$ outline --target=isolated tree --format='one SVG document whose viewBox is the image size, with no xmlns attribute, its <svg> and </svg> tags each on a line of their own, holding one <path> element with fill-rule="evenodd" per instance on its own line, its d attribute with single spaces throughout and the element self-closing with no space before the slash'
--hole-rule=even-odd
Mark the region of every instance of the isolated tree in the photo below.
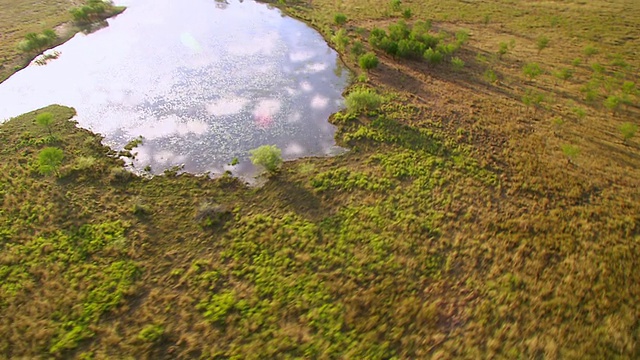
<svg viewBox="0 0 640 360">
<path fill-rule="evenodd" d="M 275 145 L 264 145 L 250 151 L 252 164 L 264 167 L 267 171 L 271 173 L 275 173 L 279 167 L 283 162 L 281 154 L 281 150 Z"/>
<path fill-rule="evenodd" d="M 43 112 L 45 113 L 41 113 L 36 116 L 36 123 L 41 126 L 46 127 L 48 131 L 50 136 L 52 135 L 51 126 L 53 122 L 53 116 L 54 115 L 49 112 Z"/>
<path fill-rule="evenodd" d="M 54 147 L 47 147 L 41 151 L 38 155 L 38 169 L 40 173 L 44 175 L 48 175 L 52 173 L 58 174 L 58 170 L 61 164 L 64 157 L 63 151 L 61 149 Z"/>
</svg>

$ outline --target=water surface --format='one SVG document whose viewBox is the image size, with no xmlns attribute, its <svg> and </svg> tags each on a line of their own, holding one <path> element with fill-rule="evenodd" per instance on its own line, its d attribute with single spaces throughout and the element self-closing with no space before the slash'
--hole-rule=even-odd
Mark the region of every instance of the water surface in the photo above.
<svg viewBox="0 0 640 360">
<path fill-rule="evenodd" d="M 335 128 L 327 122 L 328 116 L 340 109 L 347 75 L 335 53 L 315 30 L 296 20 L 282 15 L 279 10 L 252 1 L 224 2 L 209 0 L 128 0 L 125 13 L 109 21 L 109 26 L 89 35 L 80 34 L 54 50 L 61 53 L 60 57 L 44 66 L 33 64 L 0 84 L 0 119 L 6 119 L 54 103 L 76 107 L 79 125 L 106 136 L 104 142 L 115 149 L 121 149 L 133 138 L 143 135 L 144 145 L 136 149 L 137 156 L 134 164 L 139 170 L 149 164 L 155 174 L 175 165 L 184 165 L 184 171 L 196 173 L 219 173 L 230 167 L 226 165 L 236 156 L 242 162 L 232 170 L 240 174 L 253 171 L 248 161 L 248 150 L 267 144 L 277 144 L 287 159 L 305 156 L 329 154 L 337 150 L 333 140 Z"/>
</svg>

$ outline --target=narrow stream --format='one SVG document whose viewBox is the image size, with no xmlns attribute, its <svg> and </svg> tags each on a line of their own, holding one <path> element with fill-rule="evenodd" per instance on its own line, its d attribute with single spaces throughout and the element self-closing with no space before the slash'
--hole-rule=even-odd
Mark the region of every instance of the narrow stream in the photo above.
<svg viewBox="0 0 640 360">
<path fill-rule="evenodd" d="M 141 169 L 149 165 L 155 174 L 176 165 L 184 165 L 184 171 L 195 173 L 220 173 L 228 169 L 239 175 L 247 175 L 255 171 L 248 160 L 248 150 L 267 144 L 275 144 L 282 148 L 285 159 L 340 152 L 334 141 L 335 129 L 326 119 L 343 106 L 342 92 L 346 86 L 348 74 L 336 54 L 316 31 L 300 21 L 284 16 L 279 10 L 251 1 L 175 0 L 128 0 L 120 4 L 129 7 L 124 13 L 109 21 L 109 26 L 89 35 L 80 34 L 52 51 L 60 52 L 60 57 L 43 66 L 32 64 L 0 85 L 0 119 L 6 119 L 54 103 L 77 108 L 79 125 L 105 136 L 104 143 L 118 150 L 135 137 L 143 136 L 144 144 L 136 149 L 135 168 Z M 231 168 L 227 164 L 237 157 L 241 163 Z"/>
</svg>

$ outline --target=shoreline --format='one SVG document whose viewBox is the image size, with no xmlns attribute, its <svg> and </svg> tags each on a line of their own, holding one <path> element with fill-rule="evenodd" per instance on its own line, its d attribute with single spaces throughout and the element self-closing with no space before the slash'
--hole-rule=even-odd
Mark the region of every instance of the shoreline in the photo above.
<svg viewBox="0 0 640 360">
<path fill-rule="evenodd" d="M 115 17 L 123 13 L 128 8 L 124 6 L 114 6 L 112 11 L 106 14 L 100 21 L 89 24 L 85 26 L 78 26 L 72 21 L 63 22 L 54 27 L 53 30 L 60 29 L 64 29 L 58 36 L 56 40 L 52 45 L 33 55 L 22 54 L 13 61 L 8 63 L 9 67 L 6 74 L 0 73 L 0 84 L 1 84 L 19 71 L 27 67 L 36 59 L 48 51 L 61 45 L 72 39 L 77 34 L 86 30 L 89 30 L 87 34 L 98 30 L 106 26 L 99 26 L 94 28 L 94 26 L 101 25 L 104 23 L 108 26 L 107 20 Z"/>
</svg>

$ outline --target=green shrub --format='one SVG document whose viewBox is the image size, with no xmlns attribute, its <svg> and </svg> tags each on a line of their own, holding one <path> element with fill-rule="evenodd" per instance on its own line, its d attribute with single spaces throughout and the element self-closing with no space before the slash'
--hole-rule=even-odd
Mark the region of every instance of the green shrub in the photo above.
<svg viewBox="0 0 640 360">
<path fill-rule="evenodd" d="M 554 76 L 559 79 L 563 81 L 563 82 L 568 80 L 569 79 L 573 76 L 573 72 L 571 69 L 565 68 L 563 68 L 559 70 L 555 72 L 554 71 Z"/>
<path fill-rule="evenodd" d="M 52 147 L 47 147 L 41 151 L 38 155 L 38 169 L 40 173 L 44 175 L 48 175 L 52 173 L 58 174 L 58 170 L 64 158 L 63 150 L 58 148 Z"/>
<path fill-rule="evenodd" d="M 343 51 L 348 44 L 349 43 L 349 39 L 344 29 L 339 29 L 331 38 L 331 40 L 335 45 L 338 50 Z"/>
<path fill-rule="evenodd" d="M 623 137 L 623 141 L 626 143 L 629 139 L 633 138 L 638 130 L 638 125 L 635 124 L 630 122 L 627 122 L 622 124 L 619 128 L 620 131 Z"/>
<path fill-rule="evenodd" d="M 91 168 L 95 165 L 96 161 L 95 157 L 89 156 L 81 156 L 76 159 L 75 165 L 75 169 L 78 170 L 86 170 Z"/>
<path fill-rule="evenodd" d="M 425 60 L 431 64 L 440 64 L 444 59 L 444 55 L 438 51 L 431 48 L 429 48 L 424 52 L 423 56 Z"/>
<path fill-rule="evenodd" d="M 497 52 L 498 56 L 499 60 L 500 59 L 505 55 L 507 54 L 508 50 L 508 45 L 506 42 L 502 42 L 499 44 L 499 48 Z"/>
<path fill-rule="evenodd" d="M 539 53 L 543 50 L 548 47 L 549 41 L 549 40 L 546 36 L 542 36 L 537 39 L 536 46 L 538 50 L 538 54 Z"/>
<path fill-rule="evenodd" d="M 630 81 L 625 81 L 622 86 L 622 92 L 625 94 L 629 95 L 636 94 L 637 92 L 636 84 L 634 82 Z"/>
<path fill-rule="evenodd" d="M 451 60 L 451 62 L 452 66 L 455 71 L 459 71 L 463 69 L 465 64 L 465 62 L 461 59 L 458 57 L 453 57 Z"/>
<path fill-rule="evenodd" d="M 609 96 L 604 100 L 604 104 L 606 108 L 614 112 L 618 109 L 621 102 L 620 98 L 616 96 Z"/>
<path fill-rule="evenodd" d="M 391 0 L 390 2 L 390 6 L 392 11 L 396 12 L 401 10 L 401 0 Z"/>
<path fill-rule="evenodd" d="M 351 54 L 357 57 L 365 53 L 364 45 L 360 41 L 356 41 L 352 44 L 351 49 Z"/>
<path fill-rule="evenodd" d="M 581 120 L 585 118 L 587 113 L 586 112 L 584 109 L 577 107 L 573 107 L 572 110 L 573 113 Z"/>
<path fill-rule="evenodd" d="M 84 24 L 94 22 L 101 19 L 104 14 L 113 7 L 111 4 L 106 2 L 102 0 L 88 0 L 85 5 L 78 7 L 72 8 L 70 12 L 74 21 L 79 24 Z"/>
<path fill-rule="evenodd" d="M 420 42 L 413 40 L 407 39 L 403 39 L 398 42 L 397 55 L 404 58 L 421 58 L 426 48 L 424 44 Z"/>
<path fill-rule="evenodd" d="M 577 67 L 581 65 L 582 60 L 580 58 L 576 58 L 572 60 L 572 66 Z"/>
<path fill-rule="evenodd" d="M 583 49 L 583 51 L 584 55 L 588 57 L 598 54 L 599 50 L 593 46 L 589 45 Z"/>
<path fill-rule="evenodd" d="M 459 48 L 459 45 L 456 43 L 452 43 L 448 44 L 439 44 L 436 48 L 436 50 L 445 56 L 450 56 L 456 52 Z"/>
<path fill-rule="evenodd" d="M 490 83 L 494 83 L 498 81 L 498 77 L 494 70 L 490 69 L 487 69 L 483 74 L 485 79 Z"/>
<path fill-rule="evenodd" d="M 593 63 L 591 67 L 594 72 L 596 75 L 600 75 L 604 73 L 605 71 L 605 67 L 599 63 Z"/>
<path fill-rule="evenodd" d="M 412 12 L 410 8 L 406 8 L 402 13 L 402 17 L 405 19 L 410 19 L 412 16 Z"/>
<path fill-rule="evenodd" d="M 338 25 L 344 25 L 347 21 L 347 17 L 346 15 L 341 13 L 338 13 L 334 15 L 334 23 Z"/>
<path fill-rule="evenodd" d="M 411 32 L 410 28 L 404 20 L 400 20 L 395 23 L 389 25 L 388 29 L 390 38 L 395 41 L 399 41 L 408 38 Z"/>
<path fill-rule="evenodd" d="M 355 90 L 348 94 L 345 100 L 346 102 L 347 108 L 350 113 L 357 113 L 363 111 L 367 111 L 376 110 L 380 105 L 382 101 L 382 97 L 373 91 L 366 89 L 358 89 L 360 90 Z"/>
<path fill-rule="evenodd" d="M 529 90 L 528 90 L 522 98 L 522 102 L 528 107 L 532 105 L 536 108 L 542 104 L 544 102 L 545 98 L 543 94 Z"/>
<path fill-rule="evenodd" d="M 369 38 L 369 43 L 374 47 L 379 48 L 391 55 L 395 55 L 398 47 L 397 42 L 393 41 L 387 34 L 385 30 L 378 28 L 374 28 L 371 32 Z"/>
<path fill-rule="evenodd" d="M 531 80 L 535 79 L 538 76 L 542 74 L 542 70 L 538 63 L 527 63 L 523 68 L 523 74 L 529 78 Z"/>
<path fill-rule="evenodd" d="M 138 339 L 147 342 L 155 342 L 161 338 L 164 334 L 164 326 L 151 324 L 144 327 L 138 334 Z"/>
<path fill-rule="evenodd" d="M 469 31 L 465 29 L 461 29 L 457 31 L 455 35 L 456 38 L 456 42 L 460 45 L 461 45 L 467 42 L 470 36 Z"/>
<path fill-rule="evenodd" d="M 570 160 L 574 160 L 579 154 L 581 150 L 577 147 L 572 145 L 567 144 L 563 144 L 561 148 L 564 155 L 568 157 Z"/>
<path fill-rule="evenodd" d="M 45 113 L 41 113 L 36 116 L 36 123 L 41 126 L 46 127 L 49 133 L 49 135 L 52 135 L 51 127 L 51 123 L 52 125 L 54 119 L 53 115 L 49 112 L 43 112 Z"/>
<path fill-rule="evenodd" d="M 275 145 L 264 145 L 250 151 L 251 157 L 251 161 L 254 165 L 261 166 L 271 173 L 275 173 L 283 162 L 281 154 L 281 150 Z"/>
<path fill-rule="evenodd" d="M 378 67 L 379 61 L 377 57 L 374 52 L 370 52 L 360 56 L 358 60 L 359 65 L 362 69 L 367 70 Z"/>
<path fill-rule="evenodd" d="M 30 52 L 41 52 L 55 43 L 57 36 L 55 32 L 50 29 L 46 29 L 41 34 L 33 33 L 29 33 L 25 35 L 24 40 L 20 42 L 18 46 L 19 50 L 29 53 Z"/>
<path fill-rule="evenodd" d="M 125 182 L 131 179 L 132 175 L 129 171 L 122 167 L 116 166 L 115 166 L 110 169 L 109 174 L 109 181 L 114 183 L 117 182 Z"/>
</svg>

